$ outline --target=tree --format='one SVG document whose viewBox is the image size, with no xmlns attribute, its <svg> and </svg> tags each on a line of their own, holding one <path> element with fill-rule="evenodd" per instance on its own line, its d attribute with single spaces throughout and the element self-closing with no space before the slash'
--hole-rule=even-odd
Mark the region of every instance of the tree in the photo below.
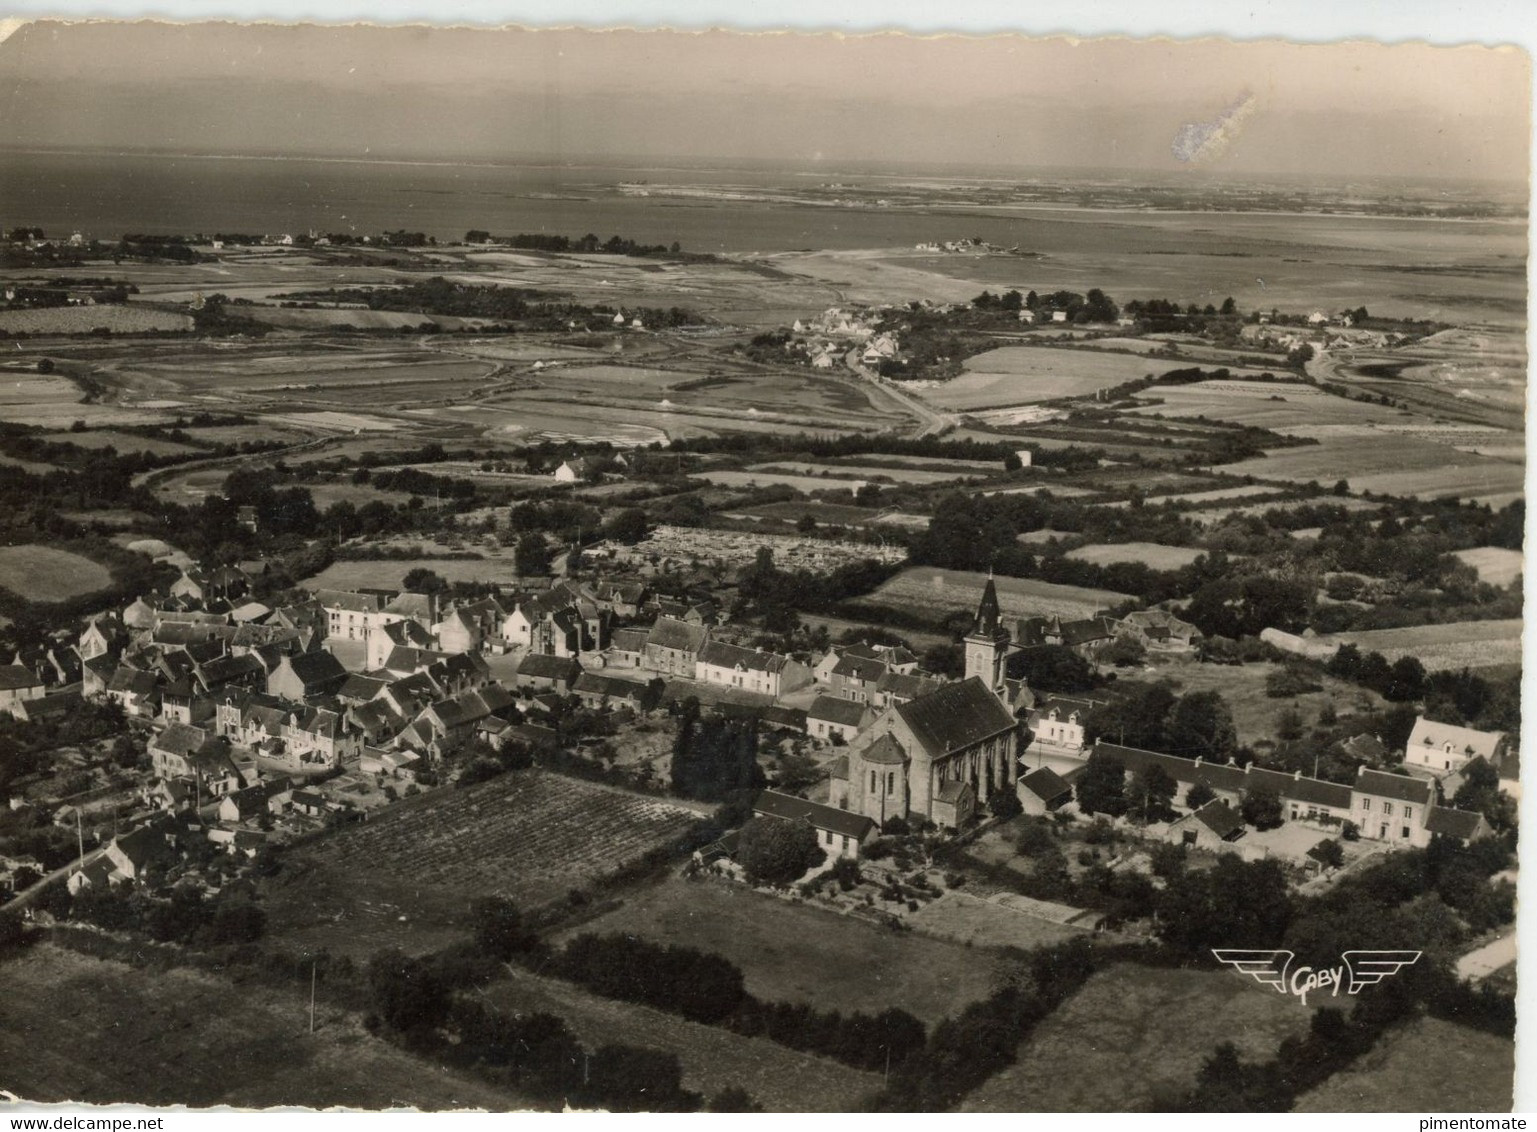
<svg viewBox="0 0 1537 1132">
<path fill-rule="evenodd" d="M 797 531 L 802 534 L 811 534 L 815 532 L 817 528 L 817 522 L 814 516 L 809 513 L 806 513 L 801 515 L 796 524 Z"/>
<path fill-rule="evenodd" d="M 1082 811 L 1087 814 L 1103 813 L 1118 817 L 1127 811 L 1124 764 L 1118 759 L 1104 755 L 1097 750 L 1090 757 L 1075 790 L 1075 796 Z"/>
<path fill-rule="evenodd" d="M 50 374 L 54 372 L 55 368 L 55 362 L 50 358 L 45 357 L 39 359 L 36 364 L 36 371 L 40 374 Z"/>
<path fill-rule="evenodd" d="M 1262 783 L 1245 791 L 1241 804 L 1241 813 L 1245 822 L 1261 830 L 1279 827 L 1283 820 L 1283 808 L 1281 799 L 1276 789 L 1268 784 Z"/>
<path fill-rule="evenodd" d="M 1236 304 L 1234 298 L 1230 296 L 1223 301 L 1219 312 L 1223 316 L 1232 316 L 1236 314 Z"/>
<path fill-rule="evenodd" d="M 447 580 L 435 572 L 425 567 L 416 567 L 406 573 L 402 580 L 402 586 L 407 592 L 425 594 L 435 594 L 444 592 L 449 586 Z"/>
<path fill-rule="evenodd" d="M 449 992 L 428 963 L 393 950 L 376 956 L 368 964 L 368 979 L 374 1011 L 387 1028 L 400 1034 L 423 1034 L 438 1028 L 446 1019 L 450 1002 Z"/>
<path fill-rule="evenodd" d="M 1230 710 L 1220 694 L 1214 690 L 1187 694 L 1181 698 L 1170 713 L 1167 728 L 1168 750 L 1187 758 L 1200 757 L 1209 762 L 1223 762 L 1236 753 L 1238 748 L 1236 728 Z"/>
<path fill-rule="evenodd" d="M 1010 658 L 1010 674 L 1023 679 L 1034 689 L 1066 693 L 1089 691 L 1098 685 L 1092 666 L 1089 662 L 1070 648 L 1054 645 L 1029 649 Z"/>
<path fill-rule="evenodd" d="M 798 879 L 823 856 L 817 845 L 816 831 L 808 823 L 770 816 L 753 818 L 739 830 L 737 859 L 747 873 L 748 879 L 755 883 L 785 884 Z"/>
<path fill-rule="evenodd" d="M 1200 808 L 1216 798 L 1215 792 L 1205 781 L 1199 781 L 1191 784 L 1187 789 L 1185 796 L 1185 805 L 1192 810 Z"/>
<path fill-rule="evenodd" d="M 1424 694 L 1426 675 L 1425 666 L 1414 656 L 1404 656 L 1391 665 L 1387 686 L 1384 692 L 1385 698 L 1397 702 L 1403 702 L 1417 700 Z"/>
<path fill-rule="evenodd" d="M 988 810 L 992 816 L 1001 820 L 1006 820 L 1017 816 L 1023 812 L 1023 808 L 1015 791 L 1011 789 L 993 790 L 987 801 Z"/>
<path fill-rule="evenodd" d="M 493 896 L 476 900 L 470 905 L 475 942 L 481 951 L 500 962 L 507 962 L 516 955 L 531 950 L 538 942 L 537 934 L 528 928 L 518 907 L 506 898 Z"/>
<path fill-rule="evenodd" d="M 551 554 L 543 535 L 531 531 L 519 538 L 515 548 L 515 568 L 518 574 L 526 576 L 548 574 L 550 570 Z"/>
<path fill-rule="evenodd" d="M 708 1101 L 707 1111 L 725 1113 L 760 1113 L 764 1111 L 762 1105 L 755 1101 L 747 1091 L 740 1086 L 732 1085 L 723 1089 Z"/>
<path fill-rule="evenodd" d="M 1157 933 L 1170 946 L 1189 955 L 1205 955 L 1212 947 L 1253 947 L 1278 946 L 1293 918 L 1294 908 L 1286 877 L 1277 861 L 1245 862 L 1235 855 L 1223 854 L 1211 869 L 1184 871 L 1171 879 L 1156 902 Z"/>
<path fill-rule="evenodd" d="M 1304 732 L 1305 722 L 1300 711 L 1294 704 L 1283 709 L 1277 718 L 1276 727 L 1277 738 L 1287 741 L 1293 741 L 1301 737 Z"/>
<path fill-rule="evenodd" d="M 1118 667 L 1139 667 L 1146 661 L 1146 648 L 1139 640 L 1129 636 L 1122 636 L 1100 650 L 1098 659 Z"/>
<path fill-rule="evenodd" d="M 649 529 L 648 517 L 644 509 L 631 507 L 620 512 L 606 523 L 602 529 L 604 536 L 617 542 L 633 545 L 645 539 Z"/>
<path fill-rule="evenodd" d="M 1128 792 L 1129 810 L 1148 821 L 1164 820 L 1171 813 L 1170 806 L 1178 788 L 1177 782 L 1160 766 L 1153 764 L 1133 775 Z"/>
</svg>

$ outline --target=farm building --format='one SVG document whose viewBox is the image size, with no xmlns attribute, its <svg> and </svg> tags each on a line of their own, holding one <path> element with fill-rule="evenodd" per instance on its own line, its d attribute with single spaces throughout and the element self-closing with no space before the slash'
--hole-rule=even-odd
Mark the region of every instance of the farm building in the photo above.
<svg viewBox="0 0 1537 1132">
<path fill-rule="evenodd" d="M 1081 757 L 1085 743 L 1084 729 L 1090 712 L 1098 705 L 1091 699 L 1053 695 L 1037 704 L 1029 717 L 1031 740 L 1028 750 Z"/>
<path fill-rule="evenodd" d="M 1018 795 L 1024 811 L 1027 815 L 1040 816 L 1053 812 L 1072 798 L 1072 787 L 1051 768 L 1041 767 L 1023 776 L 1018 782 Z"/>
<path fill-rule="evenodd" d="M 1242 818 L 1221 799 L 1213 799 L 1169 826 L 1164 838 L 1172 844 L 1210 851 L 1216 851 L 1226 848 L 1243 836 L 1245 829 Z"/>
<path fill-rule="evenodd" d="M 577 482 L 585 478 L 589 472 L 589 461 L 583 458 L 574 458 L 563 462 L 554 470 L 553 477 L 556 482 L 565 483 Z"/>
<path fill-rule="evenodd" d="M 568 690 L 581 672 L 581 667 L 575 659 L 534 653 L 524 656 L 519 663 L 515 679 L 515 687 L 523 692 L 557 690 L 563 693 Z"/>
<path fill-rule="evenodd" d="M 588 708 L 600 710 L 623 705 L 644 711 L 654 697 L 647 685 L 635 681 L 593 672 L 582 672 L 572 685 L 572 691 Z"/>
<path fill-rule="evenodd" d="M 868 844 L 879 833 L 876 823 L 869 817 L 766 789 L 752 803 L 755 816 L 802 822 L 811 826 L 817 835 L 817 844 L 832 857 L 858 858 L 862 847 Z"/>
</svg>

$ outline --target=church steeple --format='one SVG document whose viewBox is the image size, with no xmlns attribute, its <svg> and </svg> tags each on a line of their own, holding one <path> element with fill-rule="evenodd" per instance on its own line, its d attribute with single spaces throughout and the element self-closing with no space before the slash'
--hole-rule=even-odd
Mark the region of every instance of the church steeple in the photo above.
<svg viewBox="0 0 1537 1132">
<path fill-rule="evenodd" d="M 1001 624 L 1001 612 L 993 579 L 990 573 L 983 593 L 972 629 L 964 639 L 966 678 L 980 677 L 989 689 L 1000 691 L 1004 686 L 1005 661 L 1011 642 L 1010 634 Z"/>
</svg>

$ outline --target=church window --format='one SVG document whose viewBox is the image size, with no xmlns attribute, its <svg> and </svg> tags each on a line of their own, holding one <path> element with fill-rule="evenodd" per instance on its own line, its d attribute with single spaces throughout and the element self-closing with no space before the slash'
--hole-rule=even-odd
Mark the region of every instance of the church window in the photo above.
<svg viewBox="0 0 1537 1132">
<path fill-rule="evenodd" d="M 887 791 L 888 795 L 894 793 L 894 772 L 888 772 Z"/>
<path fill-rule="evenodd" d="M 877 772 L 873 770 L 870 773 L 870 790 L 873 794 L 877 788 Z"/>
</svg>

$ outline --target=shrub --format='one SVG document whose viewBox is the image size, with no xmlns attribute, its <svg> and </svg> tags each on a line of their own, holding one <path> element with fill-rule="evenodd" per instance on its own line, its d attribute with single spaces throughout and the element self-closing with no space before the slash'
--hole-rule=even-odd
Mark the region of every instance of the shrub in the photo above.
<svg viewBox="0 0 1537 1132">
<path fill-rule="evenodd" d="M 788 883 L 795 880 L 824 858 L 816 842 L 816 833 L 809 824 L 773 817 L 759 817 L 747 822 L 740 831 L 737 859 L 752 882 L 777 884 Z"/>
<path fill-rule="evenodd" d="M 1019 816 L 1024 810 L 1015 790 L 1011 790 L 996 790 L 989 796 L 987 804 L 990 814 L 997 819 L 1004 820 Z"/>
</svg>

